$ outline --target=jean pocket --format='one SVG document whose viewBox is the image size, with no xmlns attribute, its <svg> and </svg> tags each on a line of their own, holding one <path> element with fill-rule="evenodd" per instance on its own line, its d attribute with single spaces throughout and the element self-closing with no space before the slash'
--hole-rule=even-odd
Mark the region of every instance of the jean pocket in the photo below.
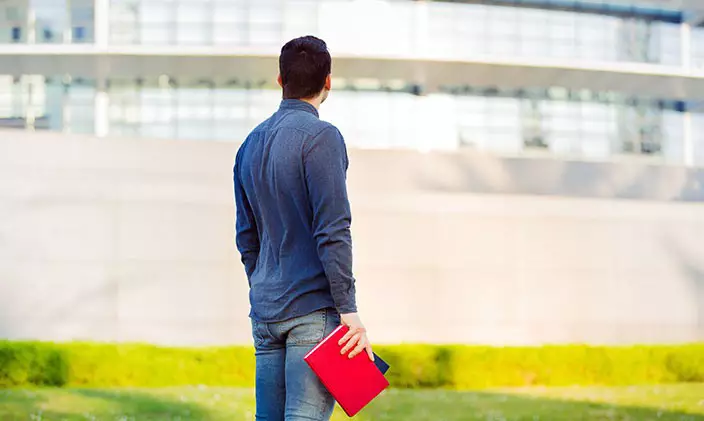
<svg viewBox="0 0 704 421">
<path fill-rule="evenodd" d="M 292 320 L 292 325 L 288 335 L 287 343 L 294 345 L 306 345 L 319 343 L 325 336 L 327 332 L 328 319 L 329 315 L 327 310 L 319 310 Z"/>
<path fill-rule="evenodd" d="M 252 320 L 252 335 L 255 347 L 259 347 L 266 342 L 268 335 L 268 328 L 265 323 L 259 322 Z"/>
</svg>

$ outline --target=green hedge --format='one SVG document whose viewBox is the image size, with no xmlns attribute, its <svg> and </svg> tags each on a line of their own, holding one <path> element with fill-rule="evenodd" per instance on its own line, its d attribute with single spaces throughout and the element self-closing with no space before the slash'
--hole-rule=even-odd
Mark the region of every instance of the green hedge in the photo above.
<svg viewBox="0 0 704 421">
<path fill-rule="evenodd" d="M 0 341 L 0 388 L 7 387 L 28 385 L 49 386 L 61 386 L 65 384 L 68 377 L 68 359 L 62 349 L 52 344 L 30 343 L 13 343 L 5 341 Z"/>
<path fill-rule="evenodd" d="M 403 388 L 444 387 L 459 389 L 478 389 L 498 387 L 591 385 L 617 385 L 656 384 L 680 382 L 704 382 L 704 343 L 679 346 L 643 346 L 621 347 L 559 346 L 531 347 L 430 347 L 426 346 L 406 347 L 382 347 L 375 351 L 385 356 L 395 370 L 389 372 L 389 379 L 394 386 Z"/>
<path fill-rule="evenodd" d="M 654 384 L 678 382 L 704 382 L 704 343 L 678 346 L 591 347 L 587 346 L 501 347 L 411 345 L 377 346 L 374 350 L 391 364 L 388 378 L 394 388 L 438 388 L 475 389 L 516 386 L 607 385 Z M 190 348 L 170 348 L 130 344 L 123 345 L 80 343 L 55 344 L 51 343 L 0 341 L 0 387 L 51 386 L 105 387 L 118 386 L 132 386 L 151 387 L 189 385 L 231 386 L 252 387 L 254 379 L 254 353 L 250 347 Z"/>
<path fill-rule="evenodd" d="M 67 384 L 74 386 L 105 387 L 114 386 L 133 386 L 154 387 L 198 384 L 236 386 L 250 386 L 253 382 L 254 357 L 252 349 L 245 347 L 185 349 L 177 348 L 163 348 L 146 345 L 105 345 L 84 343 L 63 345 L 69 364 Z"/>
</svg>

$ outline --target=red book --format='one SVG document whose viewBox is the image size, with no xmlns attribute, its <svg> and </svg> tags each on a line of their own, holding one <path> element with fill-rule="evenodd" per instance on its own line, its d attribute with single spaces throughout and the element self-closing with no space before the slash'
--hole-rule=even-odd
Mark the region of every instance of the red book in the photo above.
<svg viewBox="0 0 704 421">
<path fill-rule="evenodd" d="M 378 365 L 370 360 L 367 353 L 363 352 L 351 359 L 347 354 L 343 355 L 340 353 L 342 348 L 337 342 L 348 332 L 348 326 L 341 325 L 307 354 L 304 358 L 308 364 L 345 412 L 350 418 L 355 415 L 390 385 Z"/>
</svg>

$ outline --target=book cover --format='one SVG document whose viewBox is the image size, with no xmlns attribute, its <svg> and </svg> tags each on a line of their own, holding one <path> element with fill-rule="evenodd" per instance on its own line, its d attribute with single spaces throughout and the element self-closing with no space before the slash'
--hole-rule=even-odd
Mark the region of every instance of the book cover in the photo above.
<svg viewBox="0 0 704 421">
<path fill-rule="evenodd" d="M 342 347 L 337 343 L 348 331 L 348 326 L 340 326 L 323 340 L 303 358 L 308 364 L 348 416 L 352 417 L 358 413 L 390 385 L 384 375 L 389 368 L 388 364 L 375 354 L 375 362 L 370 361 L 365 351 L 351 359 L 347 356 L 340 353 Z"/>
</svg>

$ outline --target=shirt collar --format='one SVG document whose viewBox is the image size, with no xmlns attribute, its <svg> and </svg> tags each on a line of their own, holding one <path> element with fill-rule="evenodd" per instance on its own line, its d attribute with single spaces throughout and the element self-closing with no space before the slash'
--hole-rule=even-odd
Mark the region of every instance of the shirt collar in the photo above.
<svg viewBox="0 0 704 421">
<path fill-rule="evenodd" d="M 280 104 L 280 109 L 284 109 L 297 110 L 309 112 L 313 114 L 317 117 L 319 116 L 318 110 L 314 106 L 307 102 L 297 99 L 283 99 Z"/>
</svg>

